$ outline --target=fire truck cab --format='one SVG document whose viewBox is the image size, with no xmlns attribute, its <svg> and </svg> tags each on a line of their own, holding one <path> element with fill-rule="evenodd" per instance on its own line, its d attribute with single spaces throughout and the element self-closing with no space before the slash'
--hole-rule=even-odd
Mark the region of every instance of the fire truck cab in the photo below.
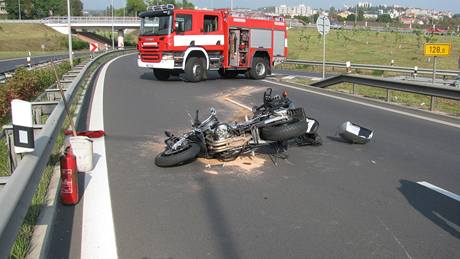
<svg viewBox="0 0 460 259">
<path fill-rule="evenodd" d="M 198 10 L 174 9 L 173 5 L 150 6 L 147 11 L 140 13 L 141 23 L 138 45 L 138 67 L 152 68 L 156 78 L 160 80 L 166 80 L 172 75 L 178 75 L 184 73 L 184 80 L 192 82 L 198 82 L 207 78 L 207 71 L 216 69 L 222 77 L 232 78 L 243 72 L 248 78 L 261 79 L 271 72 L 272 66 L 285 60 L 287 53 L 287 41 L 286 26 L 283 18 L 263 15 L 259 13 L 236 13 L 227 9 L 211 10 Z"/>
</svg>

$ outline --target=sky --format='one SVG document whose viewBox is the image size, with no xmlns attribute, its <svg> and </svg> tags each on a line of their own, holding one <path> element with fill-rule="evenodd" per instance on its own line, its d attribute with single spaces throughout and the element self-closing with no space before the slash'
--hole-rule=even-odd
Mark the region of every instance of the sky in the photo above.
<svg viewBox="0 0 460 259">
<path fill-rule="evenodd" d="M 250 1 L 246 0 L 233 0 L 234 7 L 254 8 L 266 6 L 274 6 L 282 4 L 293 5 L 304 4 L 316 8 L 328 8 L 332 6 L 339 8 L 343 7 L 344 4 L 352 5 L 358 2 L 369 2 L 375 5 L 383 4 L 390 5 L 394 4 L 403 6 L 424 8 L 449 11 L 456 13 L 460 13 L 460 0 L 382 0 L 358 0 L 360 1 L 352 0 L 329 0 L 325 1 L 299 0 L 254 0 Z M 199 7 L 217 8 L 230 7 L 230 0 L 191 0 L 192 3 Z M 84 9 L 103 9 L 110 4 L 112 0 L 81 0 L 84 4 Z M 125 6 L 126 0 L 113 0 L 115 8 L 119 8 Z"/>
</svg>

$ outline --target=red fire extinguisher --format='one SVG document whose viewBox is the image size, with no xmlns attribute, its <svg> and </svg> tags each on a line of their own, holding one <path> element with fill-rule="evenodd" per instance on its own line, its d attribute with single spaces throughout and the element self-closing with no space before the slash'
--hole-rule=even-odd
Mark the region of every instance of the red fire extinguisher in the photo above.
<svg viewBox="0 0 460 259">
<path fill-rule="evenodd" d="M 76 158 L 73 153 L 71 147 L 66 147 L 64 154 L 60 157 L 61 179 L 61 185 L 60 194 L 62 203 L 68 205 L 73 205 L 77 203 L 79 199 L 78 186 L 78 176 Z"/>
</svg>

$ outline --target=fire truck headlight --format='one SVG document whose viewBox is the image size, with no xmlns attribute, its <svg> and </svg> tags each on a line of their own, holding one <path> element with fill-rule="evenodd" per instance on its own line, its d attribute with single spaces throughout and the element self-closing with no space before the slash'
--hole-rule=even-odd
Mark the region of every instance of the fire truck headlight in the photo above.
<svg viewBox="0 0 460 259">
<path fill-rule="evenodd" d="M 164 60 L 173 60 L 174 58 L 174 57 L 172 53 L 163 53 L 162 58 Z"/>
</svg>

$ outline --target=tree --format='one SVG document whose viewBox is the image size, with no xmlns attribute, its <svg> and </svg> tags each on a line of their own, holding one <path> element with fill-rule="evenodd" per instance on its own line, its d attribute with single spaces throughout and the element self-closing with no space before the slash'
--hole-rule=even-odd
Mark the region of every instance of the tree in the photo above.
<svg viewBox="0 0 460 259">
<path fill-rule="evenodd" d="M 186 0 L 182 1 L 182 0 L 177 1 L 177 2 L 174 0 L 146 0 L 146 4 L 149 5 L 159 5 L 172 4 L 176 7 L 178 8 L 189 9 L 195 9 L 195 6 L 190 2 Z"/>
<path fill-rule="evenodd" d="M 315 13 L 312 18 L 314 19 L 312 19 L 315 24 L 317 20 L 319 16 L 319 14 L 318 13 Z"/>
<path fill-rule="evenodd" d="M 383 15 L 379 15 L 376 21 L 382 23 L 391 23 L 392 21 L 391 16 L 388 14 L 381 14 Z"/>
<path fill-rule="evenodd" d="M 336 18 L 337 16 L 337 9 L 336 11 L 335 7 L 331 6 L 329 10 L 329 17 L 332 18 Z"/>
<path fill-rule="evenodd" d="M 355 14 L 351 14 L 347 16 L 346 20 L 349 21 L 355 21 L 355 16 L 356 18 Z"/>
<path fill-rule="evenodd" d="M 139 12 L 147 10 L 146 9 L 146 5 L 143 0 L 127 0 L 126 8 L 127 10 L 127 14 L 133 16 L 138 14 Z"/>
<path fill-rule="evenodd" d="M 302 21 L 306 24 L 310 23 L 310 21 L 309 17 L 303 16 L 294 16 L 294 18 Z"/>
<path fill-rule="evenodd" d="M 362 9 L 358 9 L 358 15 L 357 20 L 360 21 L 364 21 L 364 11 Z"/>
<path fill-rule="evenodd" d="M 43 18 L 49 16 L 62 16 L 67 15 L 67 4 L 66 0 L 21 0 L 21 19 L 38 19 Z M 19 8 L 17 0 L 6 0 L 6 7 L 8 14 L 8 18 L 13 19 L 19 19 L 18 10 Z M 83 5 L 81 0 L 71 0 L 71 15 L 76 16 L 82 16 Z"/>
<path fill-rule="evenodd" d="M 83 12 L 83 3 L 79 0 L 72 0 L 70 1 L 71 5 L 71 15 L 74 16 L 82 16 Z"/>
</svg>

